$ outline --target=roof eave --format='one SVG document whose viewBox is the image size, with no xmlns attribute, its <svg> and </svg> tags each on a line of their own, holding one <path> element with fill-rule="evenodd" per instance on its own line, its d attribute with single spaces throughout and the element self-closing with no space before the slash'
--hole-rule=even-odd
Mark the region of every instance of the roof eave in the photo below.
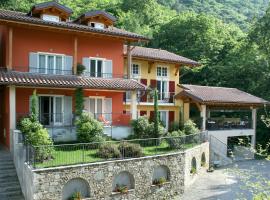
<svg viewBox="0 0 270 200">
<path fill-rule="evenodd" d="M 48 27 L 53 28 L 56 30 L 68 30 L 74 32 L 90 34 L 94 34 L 98 35 L 109 36 L 117 38 L 121 38 L 125 40 L 136 42 L 145 42 L 149 41 L 149 38 L 141 36 L 127 36 L 123 34 L 102 33 L 97 31 L 91 31 L 75 29 L 76 28 L 65 27 L 55 26 L 51 24 L 33 23 L 26 22 L 22 20 L 5 19 L 1 18 L 0 19 L 0 25 L 2 21 L 3 22 L 8 24 L 12 23 L 17 24 L 23 24 L 31 26 L 42 27 Z"/>
</svg>

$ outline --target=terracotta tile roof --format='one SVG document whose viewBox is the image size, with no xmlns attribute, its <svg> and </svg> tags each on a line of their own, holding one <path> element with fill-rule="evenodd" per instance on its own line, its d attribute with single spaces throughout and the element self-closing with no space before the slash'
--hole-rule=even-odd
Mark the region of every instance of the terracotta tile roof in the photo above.
<svg viewBox="0 0 270 200">
<path fill-rule="evenodd" d="M 115 22 L 116 20 L 116 18 L 112 15 L 102 10 L 92 10 L 94 11 L 89 11 L 83 14 L 83 16 L 82 14 L 80 18 L 83 17 L 91 17 L 99 15 L 102 15 L 106 17 L 112 21 Z"/>
<path fill-rule="evenodd" d="M 53 1 L 48 1 L 50 2 L 45 2 L 36 4 L 33 6 L 31 10 L 36 9 L 42 9 L 50 7 L 56 7 L 62 10 L 63 10 L 68 13 L 71 14 L 73 13 L 72 9 L 69 8 L 63 5 L 58 3 L 59 2 Z"/>
<path fill-rule="evenodd" d="M 146 86 L 134 80 L 129 79 L 111 78 L 113 79 L 97 78 L 87 77 L 83 77 L 72 75 L 53 75 L 39 74 L 23 72 L 0 70 L 0 85 L 10 85 L 23 86 L 46 87 L 71 88 L 82 87 L 88 89 L 94 89 L 117 90 L 146 90 Z"/>
<path fill-rule="evenodd" d="M 196 66 L 200 64 L 199 63 L 195 61 L 184 57 L 173 53 L 165 50 L 159 49 L 149 48 L 137 46 L 135 46 L 132 51 L 132 56 L 136 58 L 142 58 L 152 60 L 157 60 L 170 62 L 175 63 L 190 65 Z M 127 53 L 127 47 L 125 44 L 124 49 L 124 55 L 128 54 Z"/>
<path fill-rule="evenodd" d="M 252 104 L 257 105 L 268 104 L 269 102 L 263 99 L 242 91 L 235 88 L 215 87 L 205 86 L 191 85 L 183 84 L 179 86 L 183 88 L 183 91 L 182 91 L 175 96 L 175 98 L 188 97 L 200 103 L 207 104 Z"/>
<path fill-rule="evenodd" d="M 34 24 L 48 26 L 73 30 L 83 31 L 91 33 L 95 33 L 99 34 L 115 36 L 123 37 L 128 39 L 143 40 L 149 40 L 149 39 L 141 35 L 113 27 L 111 27 L 104 29 L 97 29 L 86 25 L 78 24 L 71 22 L 56 22 L 46 21 L 36 17 L 33 17 L 29 16 L 25 13 L 13 11 L 3 10 L 0 9 L 0 22 L 6 20 L 16 22 L 22 22 L 30 24 Z"/>
</svg>

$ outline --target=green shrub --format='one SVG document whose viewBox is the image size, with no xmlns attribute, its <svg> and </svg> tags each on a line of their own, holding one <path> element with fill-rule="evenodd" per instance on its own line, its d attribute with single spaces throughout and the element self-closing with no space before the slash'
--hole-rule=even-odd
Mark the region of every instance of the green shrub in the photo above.
<svg viewBox="0 0 270 200">
<path fill-rule="evenodd" d="M 166 178 L 164 177 L 159 177 L 161 178 L 156 179 L 153 181 L 153 185 L 157 185 L 160 186 L 167 182 Z"/>
<path fill-rule="evenodd" d="M 86 68 L 85 66 L 81 64 L 77 64 L 77 75 L 79 75 L 83 74 L 83 73 Z"/>
<path fill-rule="evenodd" d="M 138 144 L 129 143 L 125 142 L 121 143 L 118 147 L 118 148 L 121 153 L 123 157 L 139 157 L 143 156 L 143 151 L 142 147 Z"/>
<path fill-rule="evenodd" d="M 77 130 L 77 139 L 81 142 L 87 143 L 94 142 L 103 142 L 105 141 L 105 137 L 103 134 L 103 128 L 102 123 L 96 120 L 87 113 L 82 113 L 79 118 L 75 122 Z"/>
<path fill-rule="evenodd" d="M 47 160 L 52 158 L 52 155 L 54 151 L 52 139 L 50 137 L 48 132 L 39 122 L 35 121 L 34 122 L 32 117 L 32 119 L 28 118 L 25 118 L 20 121 L 19 128 L 22 133 L 23 133 L 24 137 L 24 141 L 26 145 L 30 145 L 34 146 L 35 150 L 35 157 L 36 161 L 42 161 Z"/>
<path fill-rule="evenodd" d="M 197 170 L 196 169 L 195 167 L 192 167 L 190 171 L 191 174 L 195 174 Z"/>
<path fill-rule="evenodd" d="M 185 138 L 181 136 L 185 136 L 184 132 L 183 132 L 179 130 L 177 131 L 175 131 L 168 133 L 168 137 L 171 137 L 169 138 L 168 138 L 168 142 L 169 146 L 173 149 L 182 149 L 183 147 L 184 142 L 185 144 Z"/>
<path fill-rule="evenodd" d="M 112 143 L 108 143 L 110 144 L 102 144 L 99 148 L 97 154 L 98 157 L 103 158 L 107 158 L 105 159 L 112 158 L 120 158 L 121 156 L 121 154 L 119 150 L 117 145 Z"/>
<path fill-rule="evenodd" d="M 188 120 L 184 123 L 183 132 L 187 135 L 197 134 L 201 131 L 196 127 L 196 125 L 192 120 Z"/>
<path fill-rule="evenodd" d="M 169 126 L 169 132 L 171 132 L 179 130 L 180 128 L 179 122 L 171 122 Z"/>
<path fill-rule="evenodd" d="M 140 116 L 137 120 L 133 120 L 131 123 L 131 124 L 133 128 L 134 133 L 133 138 L 139 138 L 143 139 L 148 138 L 152 138 L 157 137 L 157 135 L 155 131 L 156 130 L 155 127 L 154 123 L 150 123 L 147 117 L 145 116 L 141 117 Z M 161 136 L 165 133 L 165 129 L 159 122 L 158 131 L 158 135 Z"/>
</svg>

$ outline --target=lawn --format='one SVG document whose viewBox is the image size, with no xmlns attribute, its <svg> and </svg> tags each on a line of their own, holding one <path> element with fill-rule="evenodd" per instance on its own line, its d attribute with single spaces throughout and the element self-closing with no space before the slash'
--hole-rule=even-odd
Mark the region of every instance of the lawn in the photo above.
<svg viewBox="0 0 270 200">
<path fill-rule="evenodd" d="M 55 146 L 54 149 L 53 156 L 52 154 L 53 159 L 48 160 L 41 163 L 42 162 L 36 162 L 34 166 L 36 168 L 43 168 L 61 166 L 77 164 L 98 162 L 108 160 L 110 159 L 107 159 L 101 158 L 97 156 L 98 148 L 92 147 L 87 149 L 85 145 L 67 145 L 65 146 Z M 146 156 L 159 155 L 174 152 L 181 151 L 184 149 L 190 148 L 196 145 L 196 143 L 184 144 L 183 144 L 181 149 L 179 149 L 171 148 L 169 144 L 165 141 L 161 141 L 159 145 L 146 145 L 140 144 L 142 147 L 143 151 L 143 155 Z M 117 159 L 124 159 L 122 158 L 114 158 Z"/>
</svg>

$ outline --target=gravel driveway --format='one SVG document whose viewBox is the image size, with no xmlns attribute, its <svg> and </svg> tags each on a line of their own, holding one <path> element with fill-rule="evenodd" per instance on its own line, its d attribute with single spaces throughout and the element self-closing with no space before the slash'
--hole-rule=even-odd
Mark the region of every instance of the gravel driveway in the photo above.
<svg viewBox="0 0 270 200">
<path fill-rule="evenodd" d="M 183 197 L 184 200 L 226 200 L 245 199 L 249 200 L 254 198 L 255 194 L 262 192 L 270 196 L 270 161 L 260 160 L 249 160 L 235 163 L 232 165 L 222 168 L 216 170 L 212 173 L 204 173 L 199 175 L 193 185 L 186 189 L 185 193 Z"/>
</svg>

